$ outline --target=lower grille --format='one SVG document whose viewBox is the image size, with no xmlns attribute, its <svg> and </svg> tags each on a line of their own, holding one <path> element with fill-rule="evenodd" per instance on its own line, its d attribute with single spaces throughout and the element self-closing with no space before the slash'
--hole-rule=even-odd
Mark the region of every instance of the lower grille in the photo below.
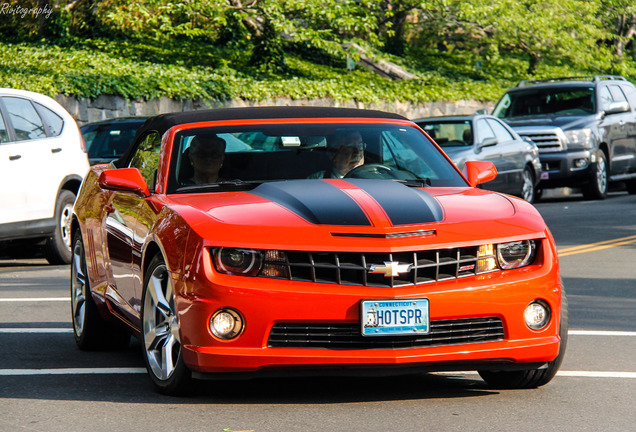
<svg viewBox="0 0 636 432">
<path fill-rule="evenodd" d="M 496 317 L 430 321 L 430 334 L 411 336 L 396 336 L 362 337 L 359 324 L 300 323 L 280 323 L 273 326 L 268 341 L 268 348 L 311 348 L 348 349 L 382 349 L 453 345 L 497 341 L 504 339 L 504 330 L 502 320 Z"/>
</svg>

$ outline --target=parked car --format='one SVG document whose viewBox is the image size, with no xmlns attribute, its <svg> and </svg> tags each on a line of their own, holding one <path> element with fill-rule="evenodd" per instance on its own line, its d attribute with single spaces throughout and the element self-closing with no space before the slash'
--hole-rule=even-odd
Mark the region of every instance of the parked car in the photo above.
<svg viewBox="0 0 636 432">
<path fill-rule="evenodd" d="M 120 117 L 96 122 L 88 123 L 80 127 L 87 148 L 90 165 L 104 163 L 108 163 L 121 157 L 131 144 L 137 130 L 141 127 L 148 117 Z"/>
<path fill-rule="evenodd" d="M 81 182 L 89 167 L 82 137 L 75 121 L 65 109 L 51 98 L 33 92 L 4 88 L 0 90 L 0 182 L 3 186 L 0 195 L 0 248 L 10 253 L 19 241 L 26 239 L 31 243 L 42 243 L 45 258 L 52 264 L 69 263 L 71 258 L 71 239 L 70 226 L 72 207 Z"/>
<path fill-rule="evenodd" d="M 483 186 L 487 189 L 512 194 L 521 197 L 531 203 L 535 201 L 535 189 L 540 180 L 541 172 L 541 167 L 538 148 L 533 142 L 522 138 L 502 121 L 490 115 L 482 114 L 478 115 L 432 117 L 413 120 L 418 125 L 441 146 L 446 153 L 459 168 L 463 169 L 466 161 L 472 160 L 493 162 L 497 170 L 497 178 Z"/>
<path fill-rule="evenodd" d="M 632 83 L 620 76 L 595 76 L 591 77 L 572 77 L 520 82 L 517 86 L 507 91 L 497 104 L 493 113 L 497 117 L 503 119 L 521 135 L 530 138 L 538 145 L 543 169 L 540 188 L 566 187 L 580 187 L 585 197 L 589 199 L 602 199 L 606 196 L 609 182 L 625 182 L 630 193 L 636 193 L 636 89 Z"/>
<path fill-rule="evenodd" d="M 280 374 L 331 373 L 381 374 L 439 370 L 476 370 L 495 387 L 528 388 L 544 385 L 554 377 L 564 356 L 567 336 L 567 307 L 553 238 L 535 207 L 522 200 L 474 187 L 497 176 L 491 162 L 467 161 L 464 176 L 414 123 L 396 114 L 355 109 L 303 107 L 270 107 L 187 112 L 156 116 L 143 125 L 128 152 L 112 165 L 94 165 L 85 179 L 75 206 L 72 227 L 74 260 L 71 266 L 71 304 L 75 341 L 82 350 L 128 345 L 130 333 L 140 339 L 147 372 L 159 392 L 174 394 L 186 391 L 192 379 L 237 378 Z M 248 140 L 244 150 L 232 151 L 226 140 L 231 136 Z M 265 147 L 250 145 L 264 136 L 276 138 Z"/>
</svg>

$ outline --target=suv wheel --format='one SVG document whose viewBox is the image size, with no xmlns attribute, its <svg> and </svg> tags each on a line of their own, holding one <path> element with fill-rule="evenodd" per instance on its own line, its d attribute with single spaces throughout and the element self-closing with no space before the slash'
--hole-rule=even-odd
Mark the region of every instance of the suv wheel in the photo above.
<svg viewBox="0 0 636 432">
<path fill-rule="evenodd" d="M 607 194 L 608 183 L 607 160 L 603 150 L 597 150 L 597 161 L 593 169 L 593 174 L 589 184 L 583 188 L 583 194 L 586 199 L 596 199 L 601 200 L 605 198 Z"/>
<path fill-rule="evenodd" d="M 70 264 L 72 255 L 71 248 L 71 223 L 73 206 L 75 199 L 75 195 L 71 192 L 67 190 L 62 190 L 57 200 L 55 211 L 55 230 L 52 236 L 47 239 L 44 249 L 44 255 L 48 262 L 55 265 L 62 264 Z"/>
</svg>

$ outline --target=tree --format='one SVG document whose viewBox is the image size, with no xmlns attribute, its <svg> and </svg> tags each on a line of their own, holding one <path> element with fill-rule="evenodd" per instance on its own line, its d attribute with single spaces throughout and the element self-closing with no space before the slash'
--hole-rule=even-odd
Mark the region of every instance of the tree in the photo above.
<svg viewBox="0 0 636 432">
<path fill-rule="evenodd" d="M 541 61 L 548 59 L 559 61 L 567 60 L 575 64 L 584 65 L 590 62 L 597 51 L 597 42 L 603 35 L 597 16 L 599 3 L 580 0 L 540 1 L 532 0 L 504 0 L 483 2 L 482 0 L 468 0 L 454 2 L 460 12 L 461 20 L 478 23 L 478 27 L 484 29 L 489 27 L 493 29 L 492 38 L 486 43 L 495 43 L 500 52 L 524 55 L 528 60 L 528 74 L 534 74 Z"/>
<path fill-rule="evenodd" d="M 636 42 L 636 4 L 631 0 L 601 0 L 601 18 L 605 24 L 608 33 L 609 33 L 615 48 L 615 53 L 621 63 L 623 60 L 625 47 L 631 42 L 633 46 Z M 636 60 L 636 54 L 633 59 Z"/>
</svg>

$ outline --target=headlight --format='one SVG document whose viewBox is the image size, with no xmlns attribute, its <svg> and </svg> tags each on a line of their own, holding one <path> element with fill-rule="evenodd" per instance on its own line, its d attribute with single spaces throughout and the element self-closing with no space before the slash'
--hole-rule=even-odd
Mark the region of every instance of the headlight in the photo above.
<svg viewBox="0 0 636 432">
<path fill-rule="evenodd" d="M 567 149 L 589 149 L 593 148 L 594 144 L 594 138 L 592 132 L 592 130 L 588 128 L 580 129 L 564 131 L 567 143 Z"/>
<path fill-rule="evenodd" d="M 213 257 L 216 270 L 222 273 L 247 276 L 256 276 L 260 270 L 262 265 L 263 257 L 262 251 L 258 250 L 221 247 L 213 250 Z"/>
<path fill-rule="evenodd" d="M 497 245 L 497 260 L 501 269 L 513 269 L 527 266 L 533 262 L 536 250 L 536 244 L 534 240 L 525 240 L 516 242 L 504 243 Z"/>
<path fill-rule="evenodd" d="M 287 256 L 284 251 L 272 250 L 262 250 L 221 247 L 212 249 L 213 260 L 215 268 L 219 272 L 232 275 L 249 276 L 263 276 L 281 278 L 289 278 L 289 271 L 287 263 Z"/>
</svg>

